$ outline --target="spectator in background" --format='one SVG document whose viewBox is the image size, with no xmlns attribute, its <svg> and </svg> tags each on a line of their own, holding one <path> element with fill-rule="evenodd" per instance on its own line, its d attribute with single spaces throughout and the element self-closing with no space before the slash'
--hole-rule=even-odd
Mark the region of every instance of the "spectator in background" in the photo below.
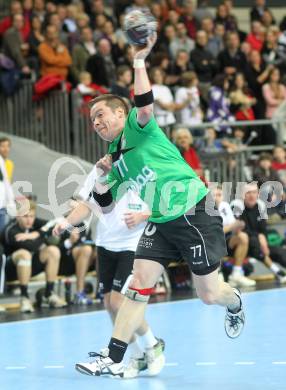
<svg viewBox="0 0 286 390">
<path fill-rule="evenodd" d="M 45 7 L 45 0 L 34 0 L 33 3 L 32 13 L 31 17 L 33 18 L 35 17 L 39 18 L 39 19 L 42 24 L 45 20 L 47 13 Z"/>
<path fill-rule="evenodd" d="M 3 51 L 7 56 L 13 60 L 16 66 L 22 73 L 27 74 L 31 72 L 30 68 L 28 65 L 26 57 L 28 53 L 29 46 L 24 40 L 23 36 L 21 32 L 24 26 L 24 18 L 22 14 L 14 14 L 12 18 L 12 27 L 7 30 L 4 34 L 3 39 Z"/>
<path fill-rule="evenodd" d="M 266 9 L 263 14 L 261 21 L 264 27 L 267 29 L 276 25 L 276 22 L 274 17 L 272 13 L 269 9 Z"/>
<path fill-rule="evenodd" d="M 44 42 L 45 38 L 43 33 L 42 30 L 42 24 L 40 18 L 37 16 L 33 16 L 31 20 L 31 32 L 28 39 L 29 49 L 29 61 L 31 65 L 35 71 L 38 78 L 40 71 L 40 67 L 38 53 L 38 48 L 41 43 Z"/>
<path fill-rule="evenodd" d="M 207 0 L 200 0 L 196 9 L 194 12 L 194 16 L 198 24 L 199 28 L 201 27 L 202 20 L 206 18 L 210 18 L 214 19 L 214 16 L 212 12 L 209 8 L 209 1 Z"/>
<path fill-rule="evenodd" d="M 231 114 L 230 109 L 230 102 L 228 97 L 227 92 L 229 88 L 229 84 L 228 79 L 226 75 L 221 74 L 216 76 L 213 82 L 209 92 L 209 107 L 207 113 L 207 120 L 216 124 L 216 131 L 220 133 L 221 137 L 227 133 L 230 134 L 231 132 L 231 128 L 224 125 L 219 125 L 224 121 L 228 122 L 234 120 L 234 118 Z"/>
<path fill-rule="evenodd" d="M 176 24 L 176 35 L 174 39 L 172 41 L 169 47 L 170 52 L 172 59 L 175 59 L 177 55 L 178 51 L 183 50 L 187 51 L 189 55 L 190 53 L 194 47 L 194 41 L 190 38 L 189 38 L 187 34 L 187 30 L 185 24 L 182 22 L 180 22 Z"/>
<path fill-rule="evenodd" d="M 170 88 L 164 85 L 164 80 L 165 74 L 161 69 L 157 68 L 152 68 L 150 71 L 150 78 L 152 85 L 152 89 L 154 96 L 154 115 L 160 127 L 167 127 L 174 124 L 176 121 L 174 114 L 174 99 Z"/>
<path fill-rule="evenodd" d="M 205 31 L 199 30 L 197 34 L 196 41 L 196 45 L 195 49 L 191 53 L 191 62 L 199 80 L 199 87 L 201 91 L 202 96 L 205 101 L 208 101 L 208 92 L 212 81 L 217 69 L 216 62 L 213 56 L 207 48 L 208 39 L 207 35 Z"/>
<path fill-rule="evenodd" d="M 0 157 L 0 232 L 1 234 L 8 220 L 8 211 L 7 213 L 8 208 L 14 207 L 14 196 L 13 192 L 7 173 L 4 159 L 1 154 Z"/>
<path fill-rule="evenodd" d="M 89 72 L 84 71 L 80 73 L 79 78 L 80 83 L 77 85 L 77 89 L 80 94 L 82 97 L 84 102 L 87 103 L 96 96 L 98 96 L 102 94 L 108 93 L 108 90 L 96 84 L 92 83 L 92 78 Z"/>
<path fill-rule="evenodd" d="M 224 46 L 223 38 L 225 32 L 224 27 L 221 23 L 222 31 L 223 29 L 222 34 L 216 34 L 221 30 L 217 29 L 218 24 L 215 29 L 214 21 L 210 18 L 206 18 L 202 20 L 202 29 L 207 35 L 207 42 L 206 49 L 212 54 L 214 58 L 216 58 L 221 50 L 223 50 Z"/>
<path fill-rule="evenodd" d="M 124 97 L 129 100 L 131 99 L 131 93 L 130 88 L 132 80 L 132 73 L 131 68 L 125 65 L 122 65 L 117 68 L 116 74 L 117 76 L 116 82 L 111 86 L 111 93 L 119 96 Z"/>
<path fill-rule="evenodd" d="M 256 119 L 261 119 L 265 118 L 265 104 L 262 91 L 262 87 L 263 85 L 269 77 L 270 72 L 273 68 L 272 64 L 266 67 L 262 60 L 261 55 L 258 51 L 252 50 L 249 56 L 249 60 L 247 64 L 245 73 L 247 82 L 253 96 L 256 98 L 257 102 L 253 107 L 255 114 Z"/>
<path fill-rule="evenodd" d="M 243 121 L 247 121 L 247 120 L 251 121 L 255 120 L 255 115 L 252 106 L 256 104 L 256 100 L 251 94 L 249 90 L 243 73 L 236 73 L 234 80 L 234 84 L 229 95 L 232 107 L 231 107 L 236 119 Z"/>
<path fill-rule="evenodd" d="M 97 53 L 89 57 L 86 65 L 86 69 L 92 76 L 92 82 L 105 87 L 109 87 L 115 82 L 116 78 L 116 73 L 115 60 L 113 57 L 112 48 L 109 40 L 105 38 L 101 38 L 98 42 L 97 49 Z"/>
<path fill-rule="evenodd" d="M 199 177 L 203 177 L 203 171 L 201 163 L 196 151 L 193 147 L 193 139 L 192 134 L 191 134 L 189 129 L 185 128 L 179 128 L 175 130 L 174 137 L 173 139 L 175 144 L 180 151 L 183 157 L 190 167 L 196 172 Z"/>
<path fill-rule="evenodd" d="M 72 61 L 71 72 L 73 77 L 75 81 L 79 81 L 79 74 L 84 71 L 85 71 L 87 63 L 89 57 L 96 54 L 96 48 L 95 43 L 93 39 L 93 35 L 92 31 L 90 27 L 84 27 L 81 32 L 81 39 L 80 43 L 76 44 L 73 49 L 72 54 Z"/>
<path fill-rule="evenodd" d="M 13 21 L 13 16 L 17 14 L 23 15 L 23 9 L 20 1 L 16 0 L 12 0 L 10 6 L 10 15 L 3 18 L 0 22 L 0 39 L 8 29 L 12 27 Z M 24 22 L 21 28 L 21 34 L 23 41 L 27 41 L 30 31 L 30 22 L 28 17 L 24 17 Z"/>
<path fill-rule="evenodd" d="M 250 16 L 251 22 L 254 21 L 262 21 L 263 16 L 265 11 L 269 9 L 267 8 L 266 4 L 266 0 L 255 0 L 255 4 L 253 8 L 251 9 Z"/>
<path fill-rule="evenodd" d="M 259 21 L 253 21 L 251 24 L 251 31 L 248 35 L 246 39 L 246 40 L 250 45 L 253 50 L 261 51 L 263 47 L 265 35 L 265 30 L 261 22 Z"/>
<path fill-rule="evenodd" d="M 43 302 L 51 307 L 61 308 L 67 305 L 59 296 L 54 293 L 54 285 L 58 274 L 60 258 L 60 251 L 55 245 L 46 245 L 41 229 L 45 221 L 36 218 L 36 205 L 30 201 L 28 210 L 22 215 L 13 220 L 6 226 L 3 237 L 3 242 L 6 254 L 9 258 L 6 267 L 7 280 L 19 280 L 21 292 L 20 305 L 21 312 L 30 313 L 34 311 L 28 292 L 28 284 L 32 275 L 45 271 L 46 277 L 46 287 Z"/>
<path fill-rule="evenodd" d="M 237 31 L 237 22 L 234 16 L 229 13 L 228 10 L 227 6 L 225 4 L 221 3 L 217 8 L 217 12 L 216 14 L 215 21 L 214 19 L 215 24 L 223 24 L 226 32 L 231 31 Z"/>
<path fill-rule="evenodd" d="M 286 87 L 281 83 L 280 78 L 280 72 L 278 68 L 272 68 L 269 74 L 269 78 L 268 83 L 264 84 L 262 89 L 264 98 L 266 103 L 266 118 L 272 119 L 273 116 L 280 105 L 285 101 L 286 97 Z"/>
<path fill-rule="evenodd" d="M 234 260 L 234 266 L 228 280 L 229 284 L 233 287 L 253 287 L 257 284 L 255 281 L 245 277 L 243 269 L 243 263 L 247 256 L 248 252 L 249 239 L 247 233 L 242 231 L 245 226 L 243 221 L 236 220 L 231 209 L 230 204 L 223 199 L 223 192 L 221 186 L 214 189 L 214 199 L 220 215 L 223 221 L 223 229 L 226 237 L 226 241 L 229 255 L 233 256 Z"/>
<path fill-rule="evenodd" d="M 61 20 L 60 15 L 56 12 L 49 14 L 48 15 L 46 26 L 46 30 L 48 25 L 54 26 L 58 34 L 60 42 L 67 47 L 68 47 L 69 43 L 69 34 L 65 31 L 63 29 L 63 20 Z"/>
<path fill-rule="evenodd" d="M 115 32 L 114 24 L 109 20 L 107 20 L 104 25 L 103 28 L 103 37 L 109 40 L 113 47 L 113 49 L 117 50 L 117 53 L 114 54 L 117 56 L 121 56 L 125 46 L 126 42 L 126 40 L 124 39 L 118 39 L 118 38 Z"/>
<path fill-rule="evenodd" d="M 46 27 L 45 41 L 39 45 L 39 55 L 41 70 L 41 76 L 52 75 L 61 76 L 65 80 L 66 80 L 72 60 L 69 53 L 67 48 L 60 41 L 58 32 L 55 26 L 50 25 Z"/>
<path fill-rule="evenodd" d="M 185 72 L 191 70 L 190 59 L 189 53 L 184 50 L 180 50 L 177 54 L 174 64 L 172 62 L 168 70 L 168 75 L 169 85 L 175 86 L 179 84 L 180 84 L 181 75 Z"/>
<path fill-rule="evenodd" d="M 9 159 L 10 152 L 11 148 L 11 142 L 10 138 L 6 137 L 1 137 L 0 140 L 0 155 L 3 159 L 5 164 L 6 171 L 9 182 L 12 183 L 13 177 L 14 168 L 14 164 L 12 160 Z"/>
<path fill-rule="evenodd" d="M 275 181 L 280 182 L 280 180 L 278 174 L 272 167 L 273 156 L 269 153 L 262 153 L 259 157 L 258 166 L 254 169 L 253 178 L 254 181 L 257 181 L 258 185 L 258 187 L 260 187 L 265 183 L 269 181 Z"/>
<path fill-rule="evenodd" d="M 38 48 L 41 43 L 44 42 L 45 38 L 43 32 L 42 24 L 41 20 L 38 16 L 34 15 L 31 20 L 31 31 L 28 40 L 29 45 L 30 49 L 29 54 L 34 57 L 38 57 Z"/>
<path fill-rule="evenodd" d="M 145 0 L 134 0 L 132 5 L 128 6 L 125 10 L 125 12 L 126 14 L 134 10 L 139 10 L 143 12 L 150 12 L 150 10 L 147 4 L 147 1 Z"/>
<path fill-rule="evenodd" d="M 181 18 L 186 27 L 188 35 L 192 40 L 195 40 L 197 28 L 197 24 L 194 15 L 194 5 L 192 0 L 185 0 L 183 3 L 183 10 Z"/>
<path fill-rule="evenodd" d="M 175 101 L 177 104 L 181 104 L 190 99 L 189 105 L 182 109 L 177 112 L 178 119 L 180 123 L 187 124 L 191 126 L 202 123 L 203 118 L 203 114 L 200 105 L 200 96 L 198 86 L 199 81 L 195 72 L 186 72 L 182 74 L 181 81 L 181 85 L 183 86 L 178 88 L 175 94 Z"/>
<path fill-rule="evenodd" d="M 205 153 L 217 153 L 225 151 L 224 150 L 224 146 L 222 144 L 221 140 L 217 140 L 217 134 L 214 128 L 207 128 L 205 131 L 205 136 L 202 140 L 201 138 L 198 143 L 199 151 Z"/>
<path fill-rule="evenodd" d="M 274 273 L 275 277 L 279 283 L 286 283 L 286 274 L 278 265 L 273 263 L 266 236 L 267 235 L 266 224 L 266 207 L 263 201 L 259 200 L 259 191 L 256 183 L 250 183 L 245 186 L 243 200 L 238 199 L 232 202 L 234 213 L 237 217 L 245 223 L 245 227 L 243 231 L 247 233 L 249 237 L 249 246 L 248 255 L 258 260 L 263 261 L 266 266 Z"/>
<path fill-rule="evenodd" d="M 170 47 L 173 41 L 175 40 L 176 36 L 176 30 L 174 26 L 170 24 L 166 24 L 164 27 L 162 32 L 159 37 L 158 43 L 156 43 L 156 45 L 158 49 L 158 51 L 162 52 L 166 52 L 170 57 Z"/>
<path fill-rule="evenodd" d="M 64 18 L 63 25 L 63 30 L 69 33 L 75 33 L 77 30 L 77 24 L 76 19 L 78 10 L 76 6 L 72 4 L 71 4 L 66 7 L 66 17 Z"/>
<path fill-rule="evenodd" d="M 244 72 L 246 63 L 246 58 L 244 54 L 240 49 L 240 40 L 239 36 L 237 32 L 229 32 L 226 37 L 226 49 L 225 49 L 219 53 L 218 58 L 220 72 L 225 73 L 230 77 L 233 77 L 236 72 Z"/>
<path fill-rule="evenodd" d="M 273 151 L 273 155 L 272 168 L 273 169 L 278 173 L 279 177 L 279 178 L 283 184 L 284 188 L 286 188 L 286 152 L 283 146 L 276 146 Z"/>
<path fill-rule="evenodd" d="M 282 66 L 286 64 L 286 55 L 284 59 L 284 55 L 280 52 L 278 44 L 279 32 L 279 31 L 277 27 L 270 27 L 267 32 L 266 34 L 266 38 L 261 52 L 263 60 L 266 65 L 271 65 L 278 66 L 276 67 Z"/>
</svg>

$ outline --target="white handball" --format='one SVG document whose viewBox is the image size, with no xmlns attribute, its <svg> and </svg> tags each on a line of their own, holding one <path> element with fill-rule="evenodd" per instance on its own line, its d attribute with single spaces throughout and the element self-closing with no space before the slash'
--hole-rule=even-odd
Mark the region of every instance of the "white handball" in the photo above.
<svg viewBox="0 0 286 390">
<path fill-rule="evenodd" d="M 138 10 L 134 10 L 126 15 L 124 21 L 124 31 L 128 40 L 130 44 L 139 46 L 143 46 L 147 44 L 147 38 L 157 31 L 157 22 L 154 16 L 149 12 L 145 12 Z"/>
</svg>

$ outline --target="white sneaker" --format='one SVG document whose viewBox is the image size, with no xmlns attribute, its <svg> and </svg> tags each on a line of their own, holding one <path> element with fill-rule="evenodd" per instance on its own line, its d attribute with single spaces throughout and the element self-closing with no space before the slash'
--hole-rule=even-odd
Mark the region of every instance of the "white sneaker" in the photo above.
<svg viewBox="0 0 286 390">
<path fill-rule="evenodd" d="M 109 357 L 98 353 L 91 352 L 89 355 L 90 357 L 95 358 L 93 361 L 84 363 L 79 363 L 75 365 L 76 370 L 77 370 L 81 373 L 88 375 L 95 376 L 106 375 L 110 375 L 116 377 L 123 377 L 124 367 L 123 362 L 117 363 L 113 362 Z"/>
<path fill-rule="evenodd" d="M 63 299 L 53 292 L 52 292 L 50 296 L 48 297 L 43 296 L 41 306 L 43 307 L 58 308 L 62 308 L 67 306 L 67 302 Z"/>
<path fill-rule="evenodd" d="M 124 369 L 123 378 L 125 379 L 129 379 L 134 378 L 138 376 L 140 372 L 145 371 L 148 367 L 146 356 L 146 354 L 143 354 L 145 355 L 141 358 L 133 358 L 131 357 L 129 361 L 127 366 Z"/>
<path fill-rule="evenodd" d="M 286 273 L 282 270 L 280 270 L 275 276 L 277 280 L 280 284 L 282 284 L 286 283 Z"/>
<path fill-rule="evenodd" d="M 148 370 L 150 376 L 154 376 L 160 373 L 160 372 L 163 368 L 165 364 L 165 357 L 164 353 L 165 345 L 164 341 L 162 339 L 158 339 L 158 342 L 154 347 L 146 349 L 146 356 L 147 360 Z"/>
<path fill-rule="evenodd" d="M 23 313 L 33 313 L 35 311 L 32 303 L 30 299 L 26 297 L 21 297 L 20 304 L 20 312 Z"/>
<path fill-rule="evenodd" d="M 237 289 L 233 289 L 235 294 L 237 295 L 241 302 L 241 307 L 238 313 L 233 313 L 227 308 L 226 307 L 225 326 L 225 330 L 228 337 L 233 338 L 237 338 L 241 333 L 244 327 L 245 321 L 245 317 L 242 305 L 241 296 L 240 291 Z"/>
<path fill-rule="evenodd" d="M 0 305 L 0 313 L 5 312 L 6 312 L 6 308 L 4 306 Z"/>
<path fill-rule="evenodd" d="M 234 273 L 230 275 L 228 281 L 231 287 L 252 287 L 256 286 L 256 281 L 254 280 L 252 280 L 246 277 L 242 274 L 238 273 Z"/>
</svg>

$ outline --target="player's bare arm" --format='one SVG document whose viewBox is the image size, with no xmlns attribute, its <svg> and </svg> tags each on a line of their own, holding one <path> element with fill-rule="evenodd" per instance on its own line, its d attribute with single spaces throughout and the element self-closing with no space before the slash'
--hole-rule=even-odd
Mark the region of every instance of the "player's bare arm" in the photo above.
<svg viewBox="0 0 286 390">
<path fill-rule="evenodd" d="M 137 108 L 137 121 L 141 126 L 145 126 L 150 120 L 153 113 L 153 101 L 148 104 L 148 94 L 152 92 L 150 82 L 147 73 L 145 64 L 145 60 L 150 53 L 157 39 L 157 34 L 155 33 L 148 38 L 146 47 L 139 49 L 135 46 L 132 46 L 134 54 L 134 86 L 135 100 L 135 104 Z M 141 100 L 143 103 L 139 105 L 136 102 L 136 98 Z M 143 100 L 145 95 L 147 104 L 145 106 Z"/>
</svg>

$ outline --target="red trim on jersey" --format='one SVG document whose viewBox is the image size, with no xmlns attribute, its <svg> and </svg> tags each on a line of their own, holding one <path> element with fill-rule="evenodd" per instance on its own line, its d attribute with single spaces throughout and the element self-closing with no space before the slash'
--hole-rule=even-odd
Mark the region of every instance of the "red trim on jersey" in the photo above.
<svg viewBox="0 0 286 390">
<path fill-rule="evenodd" d="M 151 295 L 154 289 L 153 288 L 139 289 L 133 287 L 129 287 L 130 290 L 133 290 L 137 292 L 142 295 L 146 296 Z"/>
</svg>

